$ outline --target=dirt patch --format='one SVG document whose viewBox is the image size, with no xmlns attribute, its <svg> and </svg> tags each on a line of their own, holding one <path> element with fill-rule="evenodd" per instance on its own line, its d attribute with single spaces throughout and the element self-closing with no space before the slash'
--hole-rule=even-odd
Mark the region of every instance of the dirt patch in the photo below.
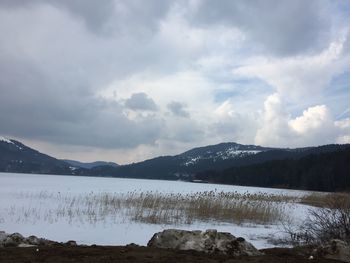
<svg viewBox="0 0 350 263">
<path fill-rule="evenodd" d="M 305 249 L 294 249 L 278 248 L 263 250 L 266 255 L 254 257 L 248 257 L 232 258 L 228 256 L 218 255 L 214 254 L 210 255 L 193 251 L 182 251 L 134 246 L 79 246 L 73 247 L 55 245 L 55 246 L 28 247 L 26 248 L 0 248 L 0 263 L 7 263 L 11 262 L 22 263 L 48 262 L 52 263 L 63 262 L 72 263 L 76 262 L 93 263 L 124 262 L 141 262 L 145 263 L 150 262 L 182 263 L 189 262 L 200 262 L 204 263 L 208 262 L 265 263 L 303 263 L 318 262 L 322 263 L 331 262 L 340 262 L 326 259 L 309 259 L 310 251 Z"/>
</svg>

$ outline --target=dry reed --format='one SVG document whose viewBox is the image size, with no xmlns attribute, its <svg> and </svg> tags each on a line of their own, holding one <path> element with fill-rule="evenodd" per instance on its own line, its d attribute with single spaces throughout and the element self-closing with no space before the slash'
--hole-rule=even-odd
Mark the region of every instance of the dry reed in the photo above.
<svg viewBox="0 0 350 263">
<path fill-rule="evenodd" d="M 41 202 L 42 206 L 24 206 L 19 210 L 14 207 L 7 212 L 13 216 L 17 215 L 16 221 L 36 221 L 42 219 L 51 223 L 66 218 L 69 222 L 94 223 L 110 220 L 117 222 L 118 220 L 131 221 L 154 224 L 164 224 L 175 225 L 192 224 L 196 222 L 222 222 L 240 224 L 244 223 L 265 224 L 277 223 L 285 217 L 284 206 L 285 202 L 292 202 L 294 198 L 283 195 L 274 195 L 263 193 L 249 193 L 206 191 L 187 194 L 162 193 L 157 191 L 141 192 L 134 191 L 122 194 L 114 193 L 92 193 L 74 195 L 48 192 L 30 193 L 22 193 L 20 197 L 29 200 L 33 203 Z"/>
</svg>

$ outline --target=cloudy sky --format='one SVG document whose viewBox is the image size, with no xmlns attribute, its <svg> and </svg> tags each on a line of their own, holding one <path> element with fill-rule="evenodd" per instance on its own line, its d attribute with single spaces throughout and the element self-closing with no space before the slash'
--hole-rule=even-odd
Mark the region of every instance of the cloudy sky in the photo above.
<svg viewBox="0 0 350 263">
<path fill-rule="evenodd" d="M 69 158 L 83 161 L 104 160 L 126 163 L 134 162 L 160 155 L 176 154 L 194 147 L 227 141 L 268 146 L 294 147 L 336 143 L 350 143 L 350 1 L 344 0 L 325 1 L 321 0 L 222 0 L 218 1 L 204 0 L 102 0 L 0 0 L 0 135 L 18 139 L 35 148 L 59 158 Z"/>
</svg>

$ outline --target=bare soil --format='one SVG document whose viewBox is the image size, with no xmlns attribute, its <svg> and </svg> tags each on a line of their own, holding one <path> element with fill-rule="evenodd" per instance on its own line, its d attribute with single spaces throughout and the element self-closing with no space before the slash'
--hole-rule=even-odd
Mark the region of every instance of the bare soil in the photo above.
<svg viewBox="0 0 350 263">
<path fill-rule="evenodd" d="M 285 248 L 277 248 L 262 250 L 266 255 L 255 257 L 247 257 L 233 258 L 229 256 L 218 255 L 214 254 L 210 255 L 193 251 L 182 251 L 166 249 L 158 249 L 138 246 L 134 245 L 122 246 L 66 246 L 57 245 L 53 246 L 21 248 L 16 247 L 0 248 L 0 263 L 7 263 L 11 262 L 22 263 L 48 262 L 52 263 L 63 262 L 72 263 L 76 262 L 93 263 L 126 262 L 141 262 L 145 263 L 150 262 L 182 263 L 191 262 L 199 262 L 204 263 L 211 262 L 254 263 L 284 263 L 337 262 L 332 260 L 317 258 L 309 260 L 310 250 L 298 248 L 291 249 Z"/>
</svg>

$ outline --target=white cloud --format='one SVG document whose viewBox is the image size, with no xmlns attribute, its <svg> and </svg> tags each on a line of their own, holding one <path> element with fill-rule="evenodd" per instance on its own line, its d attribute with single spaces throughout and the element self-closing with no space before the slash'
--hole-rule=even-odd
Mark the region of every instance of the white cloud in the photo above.
<svg viewBox="0 0 350 263">
<path fill-rule="evenodd" d="M 232 72 L 240 76 L 253 78 L 257 77 L 265 81 L 276 89 L 278 93 L 286 97 L 290 97 L 295 100 L 299 100 L 307 96 L 316 96 L 328 86 L 333 76 L 336 74 L 342 73 L 344 69 L 342 56 L 343 46 L 345 39 L 342 35 L 339 40 L 331 43 L 327 49 L 320 53 L 315 55 L 310 55 L 282 58 L 275 58 L 261 57 L 249 59 L 246 66 L 239 67 Z"/>
<path fill-rule="evenodd" d="M 310 107 L 303 111 L 302 115 L 293 118 L 284 110 L 282 98 L 276 93 L 267 98 L 264 105 L 264 110 L 262 113 L 262 120 L 261 125 L 256 134 L 255 141 L 258 144 L 280 147 L 298 147 L 329 144 L 334 142 L 343 143 L 347 142 L 348 137 L 350 134 L 350 120 L 346 119 L 338 121 L 335 121 L 326 105 L 318 105 Z"/>
<path fill-rule="evenodd" d="M 339 135 L 337 139 L 336 140 L 337 143 L 350 143 L 350 118 L 346 118 L 346 119 L 339 120 L 335 122 L 335 127 L 339 129 Z"/>
<path fill-rule="evenodd" d="M 311 107 L 304 111 L 302 116 L 301 116 L 289 121 L 289 126 L 295 131 L 300 134 L 306 134 L 311 132 L 315 130 L 319 130 L 325 126 L 333 125 L 330 114 L 328 108 L 324 105 L 316 105 L 318 106 Z"/>
<path fill-rule="evenodd" d="M 264 110 L 262 114 L 261 127 L 257 130 L 255 138 L 255 143 L 261 145 L 276 146 L 276 147 L 289 145 L 287 144 L 290 143 L 285 140 L 291 136 L 290 132 L 288 129 L 288 123 L 289 115 L 285 111 L 282 100 L 279 95 L 276 93 L 271 95 L 265 100 L 264 105 Z"/>
<path fill-rule="evenodd" d="M 336 142 L 340 144 L 350 144 L 350 135 L 344 135 L 346 136 L 341 136 L 337 138 Z"/>
<path fill-rule="evenodd" d="M 350 132 L 350 118 L 344 118 L 346 119 L 339 120 L 335 122 L 336 127 L 340 128 L 341 130 L 346 132 Z"/>
<path fill-rule="evenodd" d="M 216 138 L 216 142 L 221 141 L 234 141 L 248 144 L 252 142 L 254 138 L 257 127 L 257 115 L 254 110 L 250 111 L 245 109 L 240 109 L 239 104 L 240 103 L 236 103 L 232 100 L 226 100 L 215 109 L 214 114 L 215 117 L 213 121 L 210 125 L 211 133 L 211 137 Z"/>
</svg>

